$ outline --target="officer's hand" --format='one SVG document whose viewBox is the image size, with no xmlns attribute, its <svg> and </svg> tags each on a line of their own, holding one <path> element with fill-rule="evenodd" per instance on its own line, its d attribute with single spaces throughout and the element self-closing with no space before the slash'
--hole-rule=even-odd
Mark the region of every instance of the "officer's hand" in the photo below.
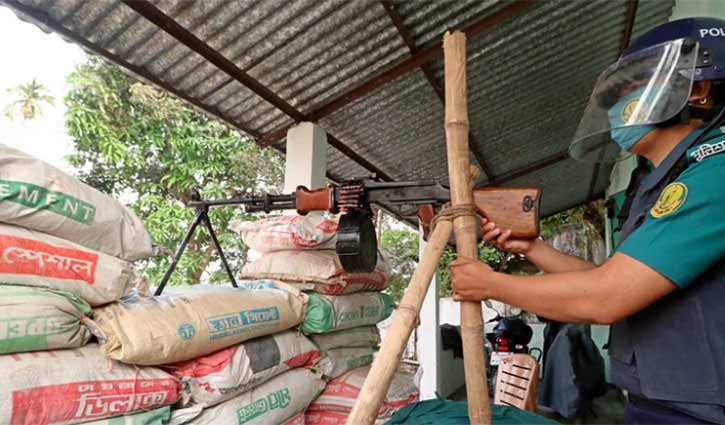
<svg viewBox="0 0 725 425">
<path fill-rule="evenodd" d="M 481 219 L 481 227 L 484 240 L 502 250 L 507 252 L 526 255 L 531 250 L 535 243 L 536 239 L 511 239 L 511 229 L 503 230 L 497 227 L 494 222 L 489 222 L 484 218 Z"/>
<path fill-rule="evenodd" d="M 456 301 L 479 301 L 490 298 L 490 292 L 488 289 L 487 281 L 496 273 L 486 264 L 476 260 L 467 258 L 457 258 L 450 266 L 452 277 L 453 299 Z"/>
</svg>

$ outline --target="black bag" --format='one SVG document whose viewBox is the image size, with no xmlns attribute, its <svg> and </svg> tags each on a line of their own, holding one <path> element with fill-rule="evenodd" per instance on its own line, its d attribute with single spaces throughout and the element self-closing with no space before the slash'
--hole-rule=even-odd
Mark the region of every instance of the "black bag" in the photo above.
<svg viewBox="0 0 725 425">
<path fill-rule="evenodd" d="M 593 399 L 606 393 L 607 387 L 605 376 L 604 361 L 597 346 L 592 339 L 589 325 L 577 324 L 563 324 L 555 322 L 547 325 L 544 332 L 544 365 L 543 378 L 539 388 L 538 403 L 552 409 L 565 418 L 573 418 L 581 416 L 590 406 Z"/>
</svg>

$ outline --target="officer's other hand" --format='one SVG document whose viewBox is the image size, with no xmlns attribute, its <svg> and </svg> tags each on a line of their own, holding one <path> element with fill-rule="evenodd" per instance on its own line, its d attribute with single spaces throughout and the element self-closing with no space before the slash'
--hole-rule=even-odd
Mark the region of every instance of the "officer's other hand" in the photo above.
<svg viewBox="0 0 725 425">
<path fill-rule="evenodd" d="M 486 264 L 476 260 L 467 258 L 457 258 L 450 266 L 452 278 L 453 298 L 456 301 L 479 301 L 490 298 L 490 294 L 488 282 L 493 276 L 495 272 Z"/>
<path fill-rule="evenodd" d="M 504 251 L 512 253 L 527 255 L 535 243 L 536 239 L 519 239 L 511 238 L 512 231 L 509 229 L 503 229 L 496 227 L 496 223 L 490 222 L 486 219 L 482 217 L 481 226 L 484 240 L 489 243 Z"/>
</svg>

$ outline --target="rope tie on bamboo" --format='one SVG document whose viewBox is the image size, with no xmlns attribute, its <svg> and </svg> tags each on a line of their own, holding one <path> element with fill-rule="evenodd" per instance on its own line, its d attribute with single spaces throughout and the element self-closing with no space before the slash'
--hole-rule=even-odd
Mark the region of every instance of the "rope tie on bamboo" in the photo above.
<svg viewBox="0 0 725 425">
<path fill-rule="evenodd" d="M 451 221 L 451 222 L 457 218 L 467 216 L 478 216 L 478 207 L 474 204 L 461 204 L 453 206 L 449 204 L 445 204 L 437 215 L 431 220 L 429 234 L 432 234 L 436 226 L 439 221 Z"/>
</svg>

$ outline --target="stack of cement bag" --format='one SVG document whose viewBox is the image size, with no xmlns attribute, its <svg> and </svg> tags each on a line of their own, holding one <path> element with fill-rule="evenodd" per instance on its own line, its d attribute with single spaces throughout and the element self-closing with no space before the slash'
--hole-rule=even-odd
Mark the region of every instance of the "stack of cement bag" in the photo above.
<svg viewBox="0 0 725 425">
<path fill-rule="evenodd" d="M 306 423 L 344 424 L 360 386 L 364 380 L 380 340 L 379 332 L 375 325 L 389 317 L 395 307 L 391 296 L 381 292 L 388 285 L 387 266 L 381 256 L 373 273 L 348 273 L 343 270 L 334 250 L 336 223 L 318 216 L 284 216 L 252 222 L 235 223 L 232 227 L 240 233 L 246 245 L 264 255 L 243 268 L 242 277 L 246 279 L 271 279 L 284 282 L 306 292 L 308 300 L 304 321 L 299 328 L 302 333 L 310 336 L 320 350 L 320 357 L 311 368 L 329 382 L 324 391 L 311 405 L 307 412 Z M 418 398 L 412 375 L 396 377 L 397 387 L 404 387 L 410 391 L 399 391 L 408 402 L 398 402 L 391 404 L 398 408 Z M 337 397 L 336 390 L 343 386 L 350 406 L 343 406 L 327 403 L 325 397 Z M 379 413 L 381 419 L 391 416 L 395 409 L 389 408 Z"/>
<path fill-rule="evenodd" d="M 152 241 L 139 219 L 122 204 L 55 168 L 16 150 L 0 145 L 0 368 L 3 372 L 0 390 L 0 423 L 44 424 L 49 423 L 82 423 L 137 412 L 148 412 L 175 403 L 180 397 L 181 386 L 178 379 L 158 368 L 132 366 L 109 360 L 91 339 L 95 329 L 93 308 L 116 301 L 130 291 L 134 284 L 133 266 L 131 262 L 155 254 Z"/>
<path fill-rule="evenodd" d="M 381 291 L 388 286 L 388 273 L 387 266 L 380 255 L 373 273 L 348 273 L 344 271 L 335 252 L 337 224 L 320 216 L 283 216 L 260 220 L 255 222 L 234 222 L 231 227 L 240 234 L 246 246 L 264 255 L 244 267 L 242 275 L 243 279 L 275 279 L 284 281 L 301 289 L 329 295 L 337 295 L 365 291 Z"/>
<path fill-rule="evenodd" d="M 328 382 L 323 393 L 307 408 L 305 424 L 310 425 L 344 425 L 357 399 L 361 389 L 370 370 L 370 365 L 350 370 Z M 388 391 L 378 411 L 376 423 L 381 425 L 387 422 L 392 416 L 396 412 L 407 405 L 418 401 L 419 393 L 413 376 L 402 372 L 396 372 L 391 383 Z"/>
<path fill-rule="evenodd" d="M 155 298 L 132 296 L 94 310 L 102 350 L 109 358 L 136 365 L 156 365 L 167 371 L 183 384 L 182 398 L 171 415 L 171 424 L 189 423 L 198 425 L 224 423 L 269 424 L 283 423 L 304 412 L 307 406 L 324 389 L 324 382 L 319 376 L 303 366 L 311 366 L 319 357 L 319 350 L 310 340 L 291 329 L 303 322 L 308 297 L 295 288 L 280 282 L 259 280 L 241 282 L 239 287 L 200 285 L 182 288 L 169 288 L 166 294 Z"/>
</svg>

